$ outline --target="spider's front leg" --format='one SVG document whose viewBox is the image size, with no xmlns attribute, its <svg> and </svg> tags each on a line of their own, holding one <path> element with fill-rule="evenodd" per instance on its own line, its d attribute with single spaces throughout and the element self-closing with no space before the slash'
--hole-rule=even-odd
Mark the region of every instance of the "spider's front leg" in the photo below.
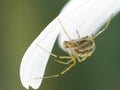
<svg viewBox="0 0 120 90">
<path fill-rule="evenodd" d="M 103 29 L 101 30 L 96 34 L 92 36 L 92 39 L 94 39 L 102 33 L 107 29 L 112 19 L 113 15 L 112 13 L 111 15 Z"/>
</svg>

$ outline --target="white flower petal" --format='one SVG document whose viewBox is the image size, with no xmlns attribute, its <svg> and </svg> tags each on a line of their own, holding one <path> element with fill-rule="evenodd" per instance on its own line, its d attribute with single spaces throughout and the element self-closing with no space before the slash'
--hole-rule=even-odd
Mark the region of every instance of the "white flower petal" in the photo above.
<svg viewBox="0 0 120 90">
<path fill-rule="evenodd" d="M 66 29 L 67 32 L 71 38 L 72 39 L 77 39 L 78 37 L 76 33 L 76 30 L 79 30 L 78 31 L 82 37 L 92 35 L 90 34 L 95 34 L 99 29 L 107 20 L 111 15 L 112 13 L 115 14 L 120 10 L 120 1 L 118 0 L 71 0 L 64 8 L 58 17 L 49 24 L 43 31 L 35 40 L 30 46 L 26 52 L 22 60 L 20 68 L 20 75 L 21 81 L 24 87 L 28 89 L 29 89 L 29 85 L 30 86 L 35 89 L 39 88 L 40 84 L 41 86 L 42 79 L 34 79 L 36 78 L 43 77 L 48 60 L 48 59 L 50 55 L 46 52 L 38 47 L 37 45 L 51 52 L 52 49 L 54 45 L 54 43 L 59 33 L 60 30 L 61 32 L 61 36 L 59 41 L 60 43 L 60 45 L 63 49 L 63 41 L 68 40 L 60 25 L 57 20 L 58 19 L 59 19 Z"/>
<path fill-rule="evenodd" d="M 22 60 L 20 68 L 20 75 L 21 81 L 24 87 L 28 89 L 29 89 L 29 85 L 30 86 L 35 89 L 39 88 L 40 85 L 42 81 L 42 79 L 34 79 L 37 78 L 43 77 L 45 71 L 46 65 L 48 61 L 48 59 L 50 55 L 46 52 L 37 46 L 38 45 L 43 48 L 49 51 L 51 51 L 53 47 L 55 41 L 57 37 L 59 32 L 57 28 L 59 28 L 59 25 L 57 25 L 58 23 L 57 24 L 54 20 L 50 25 L 46 26 L 48 27 L 44 29 L 44 30 L 35 40 L 30 46 L 26 52 Z"/>
</svg>

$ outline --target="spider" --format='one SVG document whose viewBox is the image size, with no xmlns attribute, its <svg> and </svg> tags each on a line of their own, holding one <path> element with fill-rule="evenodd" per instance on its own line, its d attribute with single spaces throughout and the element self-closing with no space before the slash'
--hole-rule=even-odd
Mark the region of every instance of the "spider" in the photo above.
<svg viewBox="0 0 120 90">
<path fill-rule="evenodd" d="M 95 41 L 93 40 L 107 29 L 112 19 L 113 13 L 110 18 L 108 20 L 104 28 L 100 31 L 94 35 L 93 35 L 89 37 L 88 36 L 81 38 L 77 30 L 76 32 L 78 36 L 78 39 L 76 39 L 72 40 L 69 36 L 67 32 L 59 19 L 58 22 L 59 22 L 61 26 L 64 31 L 64 33 L 65 33 L 69 40 L 70 41 L 64 41 L 63 44 L 64 48 L 65 48 L 72 54 L 69 56 L 59 56 L 50 52 L 43 48 L 38 45 L 38 47 L 42 49 L 48 53 L 52 56 L 58 59 L 58 60 L 54 60 L 62 64 L 65 64 L 69 66 L 66 68 L 58 74 L 53 75 L 49 76 L 41 77 L 39 78 L 45 78 L 43 79 L 48 78 L 58 77 L 63 75 L 73 67 L 77 64 L 76 63 L 77 59 L 79 63 L 80 61 L 80 63 L 93 54 L 96 48 Z M 60 59 L 69 59 L 69 61 L 65 62 L 59 60 Z"/>
</svg>

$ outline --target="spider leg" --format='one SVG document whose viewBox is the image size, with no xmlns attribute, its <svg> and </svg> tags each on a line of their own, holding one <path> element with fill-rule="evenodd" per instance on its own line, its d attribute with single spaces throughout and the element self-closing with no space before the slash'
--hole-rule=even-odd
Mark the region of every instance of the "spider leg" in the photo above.
<svg viewBox="0 0 120 90">
<path fill-rule="evenodd" d="M 80 39 L 80 35 L 77 29 L 76 32 L 78 36 L 79 40 Z"/>
<path fill-rule="evenodd" d="M 72 68 L 75 64 L 74 63 L 70 65 L 61 72 L 58 74 L 52 75 L 50 76 L 40 77 L 34 79 L 43 79 L 52 78 L 59 77 L 63 75 Z"/>
<path fill-rule="evenodd" d="M 71 40 L 70 36 L 68 34 L 65 28 L 59 19 L 58 20 L 58 21 L 62 28 L 64 32 L 68 38 L 70 40 Z"/>
<path fill-rule="evenodd" d="M 113 13 L 108 20 L 104 28 L 95 35 L 92 35 L 92 39 L 94 39 L 102 33 L 107 29 L 112 19 L 113 15 Z"/>
<path fill-rule="evenodd" d="M 78 55 L 73 55 L 72 59 L 70 59 L 74 62 L 67 67 L 61 72 L 58 74 L 52 75 L 50 76 L 40 77 L 34 79 L 43 79 L 50 78 L 59 77 L 63 75 L 68 71 L 74 66 L 76 65 L 76 56 Z"/>
<path fill-rule="evenodd" d="M 43 48 L 37 44 L 38 47 L 52 56 L 58 59 L 72 59 L 72 56 L 60 56 L 48 51 L 49 50 L 47 50 Z"/>
<path fill-rule="evenodd" d="M 70 64 L 73 60 L 70 59 L 69 61 L 65 62 L 58 60 L 55 59 L 55 61 L 61 64 L 65 64 L 66 65 Z"/>
</svg>

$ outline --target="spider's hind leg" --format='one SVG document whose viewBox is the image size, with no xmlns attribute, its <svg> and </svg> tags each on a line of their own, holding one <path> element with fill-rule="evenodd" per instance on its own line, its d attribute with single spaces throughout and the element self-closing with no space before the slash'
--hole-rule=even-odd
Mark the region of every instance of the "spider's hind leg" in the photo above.
<svg viewBox="0 0 120 90">
<path fill-rule="evenodd" d="M 74 62 L 73 64 L 71 64 L 67 67 L 61 72 L 58 74 L 52 75 L 50 76 L 40 77 L 34 79 L 43 79 L 52 78 L 59 77 L 63 75 L 68 71 L 74 66 L 75 66 Z"/>
</svg>

